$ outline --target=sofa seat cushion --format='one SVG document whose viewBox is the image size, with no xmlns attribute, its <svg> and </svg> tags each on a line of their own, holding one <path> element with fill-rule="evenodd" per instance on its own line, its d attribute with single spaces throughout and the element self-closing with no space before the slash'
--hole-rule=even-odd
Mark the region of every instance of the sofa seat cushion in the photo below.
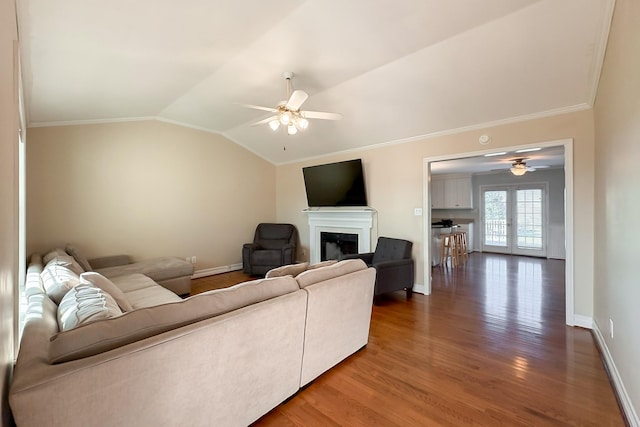
<svg viewBox="0 0 640 427">
<path fill-rule="evenodd" d="M 111 278 L 127 274 L 140 273 L 145 275 L 158 282 L 178 277 L 193 275 L 193 265 L 180 258 L 174 257 L 160 257 L 158 258 L 150 259 L 123 265 L 98 269 L 96 271 L 108 278 Z"/>
<path fill-rule="evenodd" d="M 261 279 L 243 283 L 227 288 L 202 293 L 178 302 L 169 303 L 135 310 L 116 317 L 84 325 L 71 330 L 59 333 L 52 338 L 49 349 L 50 363 L 59 363 L 87 357 L 101 353 L 196 322 L 230 312 L 234 310 L 300 290 L 294 278 L 287 276 L 270 279 Z"/>
<path fill-rule="evenodd" d="M 298 275 L 296 279 L 301 289 L 319 282 L 328 280 L 357 271 L 367 269 L 368 267 L 364 261 L 357 259 L 348 259 L 323 267 L 310 269 Z"/>
<path fill-rule="evenodd" d="M 123 293 L 126 299 L 134 309 L 150 307 L 168 303 L 182 301 L 179 296 L 158 284 L 148 277 L 139 273 L 114 277 L 110 279 Z"/>
</svg>

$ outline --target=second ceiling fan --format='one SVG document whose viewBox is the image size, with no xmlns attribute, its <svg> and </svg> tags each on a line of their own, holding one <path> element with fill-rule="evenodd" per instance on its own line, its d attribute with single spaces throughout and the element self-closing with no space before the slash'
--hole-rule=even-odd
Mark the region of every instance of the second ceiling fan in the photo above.
<svg viewBox="0 0 640 427">
<path fill-rule="evenodd" d="M 281 102 L 274 108 L 250 104 L 241 104 L 249 108 L 275 113 L 274 115 L 250 124 L 254 126 L 268 123 L 271 129 L 275 131 L 281 126 L 285 126 L 289 135 L 295 134 L 299 131 L 305 130 L 309 125 L 308 119 L 341 120 L 342 116 L 337 113 L 300 110 L 302 104 L 306 101 L 309 96 L 306 92 L 299 90 L 292 91 L 292 84 L 291 80 L 294 75 L 294 72 L 284 72 L 283 76 L 286 82 L 286 100 Z"/>
</svg>

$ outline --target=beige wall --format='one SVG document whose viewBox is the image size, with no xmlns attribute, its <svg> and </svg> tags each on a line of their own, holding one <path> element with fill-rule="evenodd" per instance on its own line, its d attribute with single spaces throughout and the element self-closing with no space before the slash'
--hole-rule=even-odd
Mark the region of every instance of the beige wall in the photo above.
<svg viewBox="0 0 640 427">
<path fill-rule="evenodd" d="M 299 259 L 308 259 L 309 229 L 306 216 L 301 212 L 307 205 L 301 168 L 305 166 L 362 157 L 364 166 L 369 205 L 377 210 L 377 228 L 374 232 L 374 238 L 384 235 L 412 240 L 414 244 L 414 257 L 417 262 L 416 277 L 417 284 L 423 284 L 424 267 L 423 258 L 423 217 L 414 216 L 414 208 L 423 206 L 423 158 L 479 151 L 485 149 L 519 145 L 574 138 L 574 145 L 575 269 L 575 314 L 588 317 L 592 317 L 593 299 L 593 192 L 594 176 L 593 172 L 594 152 L 593 121 L 592 110 L 499 126 L 485 129 L 438 137 L 403 144 L 391 145 L 296 163 L 279 166 L 277 172 L 277 221 L 294 223 L 300 231 L 301 241 L 305 254 L 299 253 Z M 492 137 L 490 146 L 480 146 L 477 138 L 484 133 Z"/>
<path fill-rule="evenodd" d="M 275 166 L 219 135 L 156 121 L 106 124 L 33 128 L 28 129 L 27 161 L 27 252 L 42 251 L 70 242 L 91 257 L 120 253 L 130 254 L 136 259 L 167 255 L 197 256 L 196 270 L 225 267 L 241 262 L 241 245 L 251 241 L 257 222 L 275 220 Z"/>
<path fill-rule="evenodd" d="M 0 7 L 0 338 L 0 360 L 2 372 L 0 385 L 1 411 L 0 425 L 9 425 L 10 417 L 7 401 L 7 391 L 14 358 L 14 340 L 17 333 L 15 326 L 15 306 L 17 297 L 18 249 L 18 232 L 17 185 L 18 179 L 17 160 L 18 114 L 16 81 L 14 53 L 17 38 L 14 3 L 10 0 L 0 0 Z"/>
<path fill-rule="evenodd" d="M 640 3 L 635 0 L 617 0 L 602 74 L 595 107 L 596 151 L 596 202 L 595 305 L 594 312 L 595 322 L 605 339 L 606 345 L 614 361 L 619 375 L 623 382 L 630 401 L 636 409 L 640 411 L 640 374 L 638 368 L 640 357 L 640 283 L 638 265 L 639 256 L 640 228 L 636 226 L 640 207 L 640 188 L 637 174 L 640 155 L 640 57 Z M 614 321 L 614 339 L 610 338 L 609 318 Z M 640 422 L 636 411 L 635 422 Z"/>
</svg>

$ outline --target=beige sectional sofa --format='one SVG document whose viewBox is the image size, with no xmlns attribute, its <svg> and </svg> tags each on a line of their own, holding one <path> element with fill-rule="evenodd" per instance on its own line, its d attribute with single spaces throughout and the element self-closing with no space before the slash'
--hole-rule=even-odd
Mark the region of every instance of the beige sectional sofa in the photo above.
<svg viewBox="0 0 640 427">
<path fill-rule="evenodd" d="M 77 248 L 71 245 L 67 245 L 64 251 L 75 259 L 84 271 L 95 271 L 109 278 L 137 273 L 146 275 L 154 281 L 178 295 L 188 295 L 191 291 L 191 277 L 194 271 L 194 265 L 180 258 L 172 256 L 159 257 L 135 262 L 127 255 L 115 255 L 97 258 L 88 260 Z"/>
<path fill-rule="evenodd" d="M 59 307 L 48 295 L 42 281 L 43 262 L 36 255 L 31 261 L 27 275 L 28 312 L 8 400 L 18 426 L 154 425 L 239 426 L 250 424 L 336 364 L 365 345 L 368 341 L 375 272 L 360 260 L 351 260 L 309 269 L 304 265 L 279 268 L 264 278 L 182 299 L 140 274 L 118 276 L 109 281 L 94 273 L 82 276 L 83 283 L 66 292 Z M 91 291 L 105 297 L 109 290 L 115 295 L 115 311 L 127 307 L 124 312 L 93 319 L 84 324 L 61 332 L 59 318 L 64 305 L 76 295 Z M 100 285 L 98 292 L 86 281 Z M 83 314 L 81 306 L 76 317 Z"/>
</svg>

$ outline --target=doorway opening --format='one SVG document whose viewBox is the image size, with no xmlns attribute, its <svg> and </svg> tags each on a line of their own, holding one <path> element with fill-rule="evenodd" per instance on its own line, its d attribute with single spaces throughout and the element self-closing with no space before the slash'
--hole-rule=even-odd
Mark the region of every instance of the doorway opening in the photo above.
<svg viewBox="0 0 640 427">
<path fill-rule="evenodd" d="M 475 152 L 471 152 L 426 158 L 423 161 L 423 188 L 424 192 L 423 207 L 424 234 L 423 241 L 432 242 L 432 233 L 431 224 L 432 220 L 431 211 L 432 202 L 430 185 L 432 180 L 431 169 L 433 163 L 451 160 L 465 159 L 482 156 L 494 152 L 498 149 L 509 151 L 521 151 L 540 147 L 545 148 L 562 147 L 564 151 L 564 174 L 565 178 L 564 191 L 564 233 L 565 275 L 565 324 L 575 326 L 574 299 L 574 246 L 573 177 L 573 139 L 565 139 L 542 143 L 505 147 L 492 148 Z M 427 295 L 431 294 L 431 259 L 433 249 L 430 244 L 425 243 L 423 247 L 424 285 L 416 287 L 416 291 Z"/>
</svg>

